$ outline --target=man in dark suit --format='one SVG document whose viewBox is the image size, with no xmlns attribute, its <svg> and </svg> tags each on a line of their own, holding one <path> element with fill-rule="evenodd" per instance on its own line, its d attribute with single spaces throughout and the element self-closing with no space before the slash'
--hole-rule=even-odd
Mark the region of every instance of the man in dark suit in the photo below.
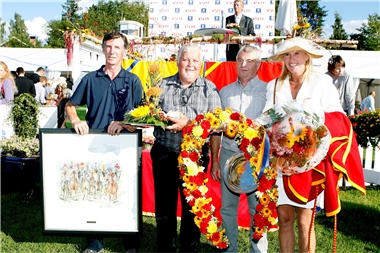
<svg viewBox="0 0 380 253">
<path fill-rule="evenodd" d="M 27 77 L 32 80 L 34 84 L 39 82 L 39 80 L 40 76 L 44 76 L 45 74 L 45 69 L 42 67 L 39 67 L 36 71 L 36 72 Z"/>
<path fill-rule="evenodd" d="M 250 35 L 255 36 L 253 22 L 252 18 L 246 16 L 242 14 L 244 8 L 244 4 L 243 0 L 235 0 L 234 3 L 234 7 L 235 15 L 228 16 L 226 19 L 226 25 L 230 24 L 231 23 L 235 23 L 239 25 L 241 29 L 238 33 L 243 36 L 247 36 Z M 233 44 L 227 44 L 226 47 L 226 60 L 229 61 L 236 61 L 236 56 L 239 50 L 243 45 Z"/>
<path fill-rule="evenodd" d="M 17 78 L 15 79 L 15 83 L 17 87 L 18 91 L 18 95 L 20 95 L 23 93 L 29 93 L 33 96 L 35 97 L 36 95 L 35 86 L 32 80 L 26 77 L 25 76 L 25 72 L 23 68 L 22 67 L 18 67 L 16 70 Z"/>
</svg>

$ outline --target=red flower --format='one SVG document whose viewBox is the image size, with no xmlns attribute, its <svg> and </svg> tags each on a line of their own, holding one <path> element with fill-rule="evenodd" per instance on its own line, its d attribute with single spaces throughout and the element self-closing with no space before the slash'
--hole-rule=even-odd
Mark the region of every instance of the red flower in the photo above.
<svg viewBox="0 0 380 253">
<path fill-rule="evenodd" d="M 198 161 L 199 157 L 197 152 L 194 151 L 190 153 L 189 156 L 190 160 L 194 162 Z"/>
<path fill-rule="evenodd" d="M 200 114 L 201 115 L 197 115 L 195 119 L 197 122 L 201 122 L 202 119 L 204 119 L 204 115 Z"/>
<path fill-rule="evenodd" d="M 240 150 L 244 152 L 249 144 L 249 140 L 246 138 L 242 138 L 241 144 L 239 148 Z"/>
<path fill-rule="evenodd" d="M 254 233 L 253 236 L 253 240 L 257 241 L 263 237 L 262 234 Z"/>
<path fill-rule="evenodd" d="M 183 158 L 188 158 L 189 156 L 188 152 L 186 150 L 182 150 L 180 154 L 182 157 Z"/>
<path fill-rule="evenodd" d="M 251 141 L 251 144 L 257 149 L 259 149 L 261 142 L 261 140 L 260 139 L 256 137 L 257 138 L 253 138 Z"/>
<path fill-rule="evenodd" d="M 205 120 L 201 122 L 201 127 L 205 130 L 209 130 L 211 126 L 210 122 L 207 120 Z"/>
<path fill-rule="evenodd" d="M 256 210 L 259 214 L 261 212 L 264 207 L 262 204 L 257 204 L 256 206 Z"/>
<path fill-rule="evenodd" d="M 236 112 L 235 112 L 231 114 L 230 117 L 232 120 L 240 120 L 240 113 Z"/>
</svg>

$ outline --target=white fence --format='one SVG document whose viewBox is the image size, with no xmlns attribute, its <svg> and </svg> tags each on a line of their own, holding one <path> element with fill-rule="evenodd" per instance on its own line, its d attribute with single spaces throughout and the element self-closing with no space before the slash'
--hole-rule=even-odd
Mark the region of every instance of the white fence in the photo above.
<svg viewBox="0 0 380 253">
<path fill-rule="evenodd" d="M 363 165 L 364 174 L 365 182 L 373 184 L 380 185 L 380 150 L 377 146 L 376 148 L 369 147 L 365 149 L 359 146 L 359 150 L 361 157 L 361 158 Z"/>
</svg>

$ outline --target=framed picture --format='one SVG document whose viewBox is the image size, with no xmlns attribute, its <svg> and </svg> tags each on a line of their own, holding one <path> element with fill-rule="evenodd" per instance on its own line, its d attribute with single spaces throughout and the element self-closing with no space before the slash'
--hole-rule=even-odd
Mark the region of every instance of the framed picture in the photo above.
<svg viewBox="0 0 380 253">
<path fill-rule="evenodd" d="M 121 235 L 135 233 L 139 233 L 142 227 L 142 214 L 141 191 L 142 187 L 141 168 L 142 130 L 137 130 L 133 132 L 123 131 L 117 136 L 111 136 L 101 130 L 93 129 L 86 135 L 77 135 L 73 129 L 41 129 L 39 133 L 40 141 L 40 147 L 42 195 L 43 233 L 48 234 L 117 234 Z"/>
</svg>

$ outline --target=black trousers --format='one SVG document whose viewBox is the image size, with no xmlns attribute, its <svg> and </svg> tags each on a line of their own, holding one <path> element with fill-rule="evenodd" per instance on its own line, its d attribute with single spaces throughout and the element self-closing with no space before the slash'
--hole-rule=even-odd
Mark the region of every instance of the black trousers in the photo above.
<svg viewBox="0 0 380 253">
<path fill-rule="evenodd" d="M 171 151 L 164 146 L 156 142 L 151 149 L 151 156 L 153 168 L 153 173 L 155 192 L 155 211 L 157 227 L 157 234 L 158 252 L 176 252 L 177 220 L 176 214 L 177 210 L 178 189 L 180 193 L 182 210 L 180 232 L 179 240 L 180 242 L 180 248 L 179 252 L 196 252 L 200 241 L 200 231 L 194 221 L 195 215 L 188 211 L 192 209 L 188 204 L 183 193 L 183 182 L 180 178 L 177 158 L 180 153 Z M 207 146 L 203 149 L 206 155 L 202 156 L 207 159 L 203 163 L 207 169 L 209 159 Z"/>
</svg>

